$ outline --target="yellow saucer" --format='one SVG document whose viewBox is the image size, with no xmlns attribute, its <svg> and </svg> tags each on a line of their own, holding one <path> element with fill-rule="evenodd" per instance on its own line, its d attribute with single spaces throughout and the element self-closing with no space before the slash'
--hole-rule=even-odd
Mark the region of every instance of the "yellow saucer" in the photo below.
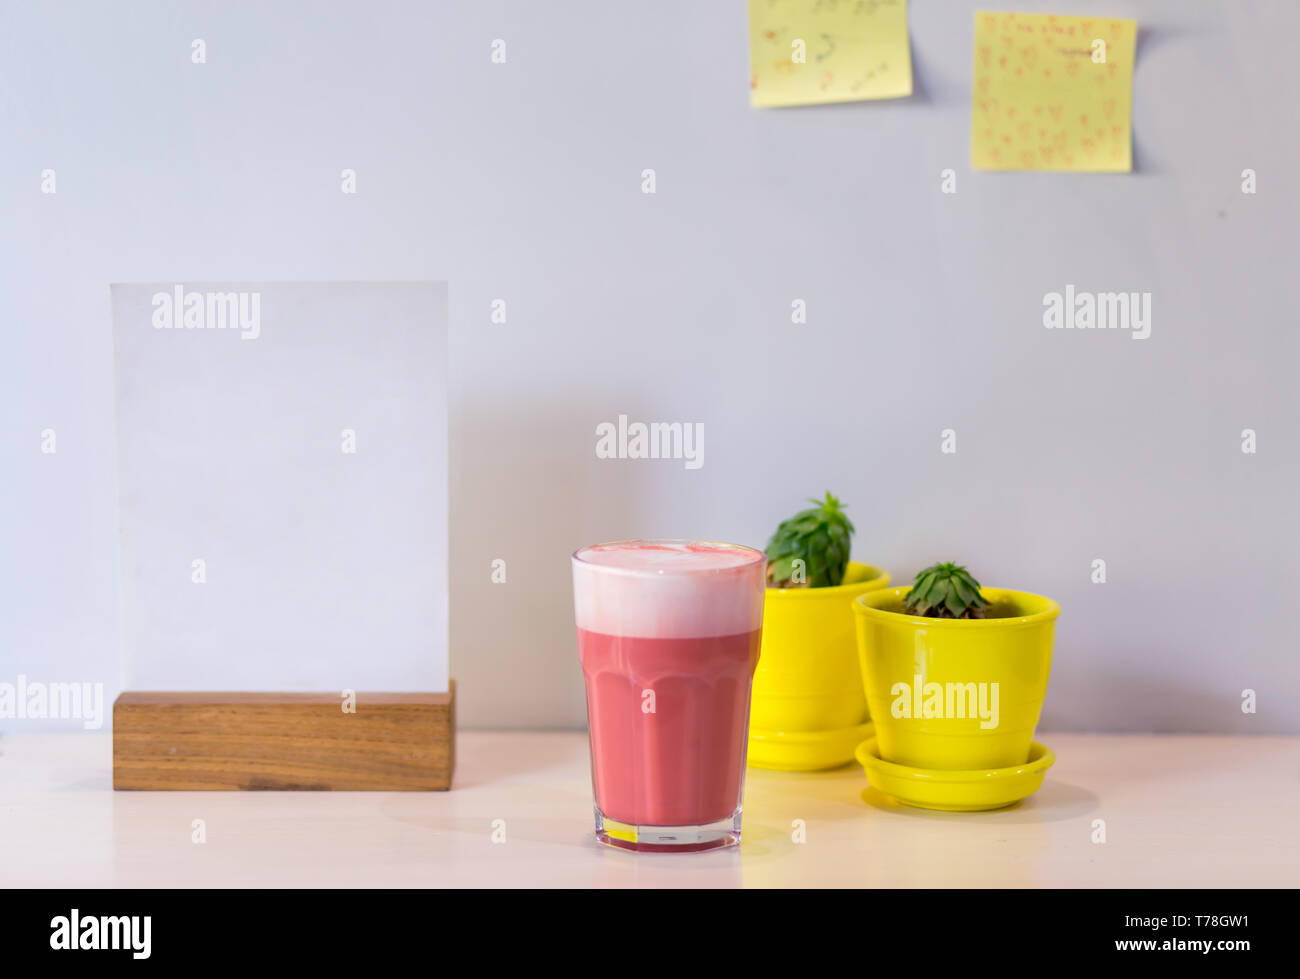
<svg viewBox="0 0 1300 979">
<path fill-rule="evenodd" d="M 1019 766 L 982 770 L 951 770 L 921 769 L 888 762 L 880 758 L 876 739 L 871 738 L 860 743 L 855 753 L 873 787 L 907 805 L 919 808 L 948 811 L 979 811 L 1003 808 L 1030 796 L 1040 788 L 1046 771 L 1055 761 L 1055 753 L 1037 741 L 1031 744 L 1028 762 Z"/>
<path fill-rule="evenodd" d="M 874 725 L 869 722 L 842 729 L 807 732 L 769 732 L 749 730 L 747 765 L 757 768 L 780 771 L 818 771 L 841 767 L 853 761 L 855 747 L 866 739 L 874 739 Z"/>
</svg>

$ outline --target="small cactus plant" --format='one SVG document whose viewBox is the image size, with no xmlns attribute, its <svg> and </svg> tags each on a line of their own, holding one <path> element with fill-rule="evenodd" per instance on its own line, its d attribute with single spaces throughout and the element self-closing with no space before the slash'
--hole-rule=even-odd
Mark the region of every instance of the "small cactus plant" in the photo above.
<svg viewBox="0 0 1300 979">
<path fill-rule="evenodd" d="M 949 562 L 933 564 L 918 573 L 906 599 L 906 610 L 908 614 L 939 618 L 985 619 L 988 603 L 981 594 L 979 582 L 962 566 Z"/>
<path fill-rule="evenodd" d="M 779 525 L 766 546 L 769 587 L 821 587 L 836 586 L 842 583 L 848 564 L 851 538 L 856 529 L 844 513 L 842 503 L 828 491 L 824 500 L 810 499 L 814 507 L 799 512 Z"/>
</svg>

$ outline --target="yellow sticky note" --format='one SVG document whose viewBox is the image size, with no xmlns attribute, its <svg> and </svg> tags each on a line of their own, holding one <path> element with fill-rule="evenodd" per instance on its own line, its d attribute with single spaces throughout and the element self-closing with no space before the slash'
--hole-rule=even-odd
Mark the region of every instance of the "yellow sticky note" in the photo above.
<svg viewBox="0 0 1300 979">
<path fill-rule="evenodd" d="M 973 167 L 978 169 L 1125 172 L 1131 171 L 1131 101 L 1137 30 L 1136 20 L 978 11 L 975 16 L 975 36 L 971 147 Z"/>
<path fill-rule="evenodd" d="M 751 104 L 759 108 L 910 96 L 912 83 L 906 0 L 749 0 Z"/>
</svg>

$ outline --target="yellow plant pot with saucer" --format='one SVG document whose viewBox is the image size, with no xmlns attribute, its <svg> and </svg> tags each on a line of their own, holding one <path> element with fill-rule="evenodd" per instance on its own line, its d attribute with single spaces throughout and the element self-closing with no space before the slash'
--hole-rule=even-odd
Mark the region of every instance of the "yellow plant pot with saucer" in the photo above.
<svg viewBox="0 0 1300 979">
<path fill-rule="evenodd" d="M 989 606 L 983 619 L 933 618 L 906 613 L 907 587 L 872 591 L 855 600 L 858 647 L 865 694 L 874 723 L 874 756 L 882 765 L 864 764 L 872 784 L 883 791 L 886 779 L 895 788 L 934 783 L 941 772 L 969 774 L 967 779 L 949 777 L 945 806 L 928 805 L 924 797 L 893 794 L 903 802 L 928 808 L 984 808 L 976 788 L 981 782 L 1001 780 L 1027 790 L 1018 799 L 1035 791 L 1052 756 L 1046 748 L 1034 756 L 1040 778 L 1017 778 L 1011 774 L 1030 764 L 1033 739 L 1047 688 L 1059 605 L 1049 598 L 1021 591 L 993 588 L 979 589 Z M 884 764 L 911 770 L 908 777 Z"/>
<path fill-rule="evenodd" d="M 759 768 L 786 771 L 815 771 L 838 767 L 853 761 L 855 747 L 873 733 L 861 679 L 854 630 L 853 601 L 861 595 L 888 586 L 890 576 L 879 568 L 850 561 L 840 586 L 810 588 L 770 588 L 766 590 L 761 651 L 753 683 L 747 764 Z"/>
</svg>

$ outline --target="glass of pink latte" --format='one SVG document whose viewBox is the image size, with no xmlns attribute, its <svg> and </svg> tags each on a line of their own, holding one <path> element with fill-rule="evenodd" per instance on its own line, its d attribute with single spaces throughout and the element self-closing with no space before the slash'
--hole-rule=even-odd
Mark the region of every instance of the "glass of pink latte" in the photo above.
<svg viewBox="0 0 1300 979">
<path fill-rule="evenodd" d="M 765 557 L 761 551 L 738 545 L 686 540 L 631 540 L 584 547 L 573 554 L 575 611 L 580 659 L 586 686 L 597 839 L 612 846 L 644 851 L 703 850 L 739 843 L 751 686 L 759 655 L 765 584 Z"/>
</svg>

